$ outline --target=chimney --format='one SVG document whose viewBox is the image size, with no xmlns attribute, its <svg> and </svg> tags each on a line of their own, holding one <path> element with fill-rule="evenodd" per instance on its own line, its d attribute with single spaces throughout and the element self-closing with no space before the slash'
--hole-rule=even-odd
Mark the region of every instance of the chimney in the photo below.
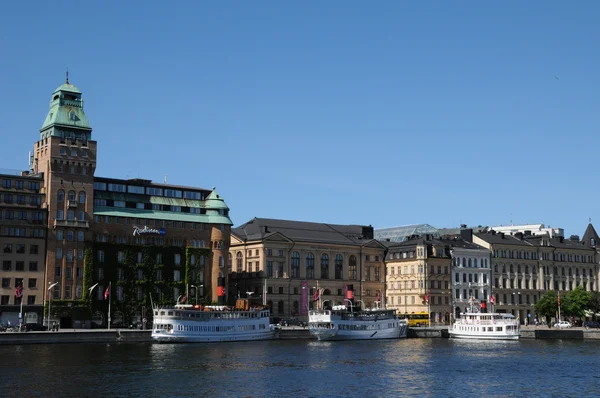
<svg viewBox="0 0 600 398">
<path fill-rule="evenodd" d="M 579 236 L 577 235 L 571 235 L 569 239 L 572 241 L 577 242 L 579 241 Z"/>
<path fill-rule="evenodd" d="M 471 229 L 461 229 L 460 234 L 460 236 L 464 241 L 473 243 L 473 230 Z"/>
<path fill-rule="evenodd" d="M 496 231 L 494 230 L 492 230 L 490 231 L 492 235 L 496 235 Z"/>
<path fill-rule="evenodd" d="M 466 229 L 467 227 L 467 225 L 465 224 L 461 224 L 460 227 L 462 229 Z"/>
<path fill-rule="evenodd" d="M 374 239 L 374 228 L 370 225 L 368 226 L 363 226 L 362 229 L 362 234 L 365 239 Z"/>
<path fill-rule="evenodd" d="M 264 233 L 269 233 L 268 226 L 264 226 Z"/>
<path fill-rule="evenodd" d="M 564 237 L 563 236 L 559 236 L 559 241 L 560 243 L 564 243 Z"/>
<path fill-rule="evenodd" d="M 523 233 L 521 232 L 516 232 L 514 235 L 517 239 L 522 240 L 523 240 Z"/>
<path fill-rule="evenodd" d="M 499 233 L 499 234 L 501 238 L 501 239 L 505 239 L 505 234 L 502 232 Z"/>
<path fill-rule="evenodd" d="M 532 235 L 532 231 L 530 230 L 525 230 L 524 232 L 524 236 L 530 236 Z"/>
</svg>

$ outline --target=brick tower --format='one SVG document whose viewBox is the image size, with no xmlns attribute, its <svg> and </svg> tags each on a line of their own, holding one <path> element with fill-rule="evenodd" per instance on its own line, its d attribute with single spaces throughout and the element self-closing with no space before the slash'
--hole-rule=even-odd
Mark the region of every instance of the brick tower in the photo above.
<svg viewBox="0 0 600 398">
<path fill-rule="evenodd" d="M 68 73 L 66 81 L 53 92 L 48 113 L 40 131 L 40 139 L 35 143 L 32 164 L 33 171 L 44 174 L 43 191 L 45 195 L 45 205 L 48 211 L 48 234 L 47 239 L 45 301 L 47 303 L 50 296 L 55 300 L 77 300 L 82 299 L 85 240 L 91 240 L 89 228 L 93 215 L 93 182 L 96 165 L 97 145 L 92 139 L 92 129 L 85 114 L 82 93 L 68 80 Z M 51 319 L 70 317 L 69 314 L 53 314 Z M 57 283 L 52 290 L 48 292 L 48 286 Z M 69 320 L 65 318 L 63 323 L 69 324 Z"/>
</svg>

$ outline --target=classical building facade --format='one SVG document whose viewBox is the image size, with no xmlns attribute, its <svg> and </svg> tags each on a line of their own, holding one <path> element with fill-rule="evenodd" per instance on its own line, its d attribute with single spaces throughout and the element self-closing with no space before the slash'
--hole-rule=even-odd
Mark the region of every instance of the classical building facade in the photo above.
<svg viewBox="0 0 600 398">
<path fill-rule="evenodd" d="M 44 182 L 40 174 L 33 175 L 25 172 L 13 174 L 0 174 L 0 263 L 2 267 L 0 271 L 0 323 L 17 325 L 20 318 L 26 323 L 37 323 L 43 317 L 43 307 L 44 303 L 46 235 L 47 212 L 43 205 L 45 198 L 42 187 Z M 16 297 L 18 288 L 20 297 Z"/>
<path fill-rule="evenodd" d="M 31 163 L 32 173 L 41 176 L 42 207 L 46 209 L 47 246 L 44 252 L 46 266 L 43 290 L 49 292 L 45 300 L 51 308 L 50 322 L 59 322 L 64 327 L 80 327 L 82 321 L 106 324 L 108 320 L 108 298 L 112 302 L 113 324 L 140 321 L 144 309 L 153 304 L 172 304 L 189 293 L 189 300 L 218 301 L 216 285 L 219 277 L 227 278 L 226 263 L 230 239 L 231 222 L 227 205 L 215 190 L 155 183 L 141 179 L 126 180 L 96 177 L 97 142 L 92 139 L 92 129 L 84 110 L 84 103 L 81 91 L 67 80 L 52 93 L 49 110 L 40 132 L 40 138 L 35 144 Z M 90 319 L 90 309 L 94 316 Z"/>
<path fill-rule="evenodd" d="M 317 288 L 321 293 L 321 303 L 326 306 L 345 304 L 345 291 L 348 284 L 353 286 L 355 299 L 367 307 L 383 306 L 384 288 L 384 264 L 385 246 L 373 238 L 373 229 L 369 226 L 328 224 L 271 219 L 256 218 L 244 224 L 232 229 L 230 253 L 230 275 L 228 287 L 229 301 L 239 297 L 246 297 L 248 293 L 254 297 L 262 295 L 264 303 L 271 307 L 275 316 L 288 317 L 306 317 Z"/>
<path fill-rule="evenodd" d="M 451 276 L 452 262 L 449 243 L 429 235 L 420 236 L 414 235 L 403 242 L 398 244 L 387 242 L 388 250 L 386 256 L 386 297 L 387 307 L 395 309 L 398 314 L 408 314 L 420 312 L 429 313 L 430 323 L 446 323 L 450 322 L 452 311 L 451 299 L 452 295 Z"/>
</svg>

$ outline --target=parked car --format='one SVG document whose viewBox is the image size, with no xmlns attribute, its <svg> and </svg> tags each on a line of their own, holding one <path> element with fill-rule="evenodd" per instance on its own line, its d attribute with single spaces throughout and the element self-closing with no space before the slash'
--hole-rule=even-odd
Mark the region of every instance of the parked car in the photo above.
<svg viewBox="0 0 600 398">
<path fill-rule="evenodd" d="M 556 328 L 571 328 L 572 326 L 572 324 L 570 322 L 566 321 L 562 321 L 555 323 L 553 326 Z"/>
<path fill-rule="evenodd" d="M 28 323 L 30 324 L 26 324 L 22 327 L 25 332 L 32 331 L 46 331 L 47 329 L 47 327 L 40 324 L 34 323 Z"/>
<path fill-rule="evenodd" d="M 583 323 L 583 327 L 587 329 L 594 328 L 600 328 L 600 322 L 594 321 L 586 321 Z"/>
</svg>

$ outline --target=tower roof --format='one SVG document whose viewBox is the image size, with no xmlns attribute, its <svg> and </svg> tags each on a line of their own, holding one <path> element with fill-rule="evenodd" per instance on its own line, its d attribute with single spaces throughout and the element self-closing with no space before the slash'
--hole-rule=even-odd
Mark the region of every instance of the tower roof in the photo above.
<svg viewBox="0 0 600 398">
<path fill-rule="evenodd" d="M 228 206 L 227 206 L 222 198 L 216 191 L 216 187 L 213 187 L 213 191 L 209 194 L 205 200 L 205 208 L 208 209 L 224 209 L 229 210 Z"/>
<path fill-rule="evenodd" d="M 594 247 L 599 244 L 600 244 L 600 238 L 597 233 L 591 222 L 590 222 L 587 227 L 582 239 L 582 241 L 585 245 L 590 247 Z"/>
<path fill-rule="evenodd" d="M 57 88 L 54 92 L 55 93 L 62 91 L 74 93 L 81 94 L 81 92 L 76 86 L 72 84 L 67 80 L 66 82 Z"/>
<path fill-rule="evenodd" d="M 91 132 L 91 127 L 83 108 L 84 103 L 81 92 L 75 85 L 71 84 L 67 78 L 64 84 L 61 85 L 53 92 L 50 103 L 50 108 L 40 130 L 43 136 L 44 131 L 53 126 L 64 127 Z M 56 130 L 53 135 L 58 133 Z"/>
</svg>

